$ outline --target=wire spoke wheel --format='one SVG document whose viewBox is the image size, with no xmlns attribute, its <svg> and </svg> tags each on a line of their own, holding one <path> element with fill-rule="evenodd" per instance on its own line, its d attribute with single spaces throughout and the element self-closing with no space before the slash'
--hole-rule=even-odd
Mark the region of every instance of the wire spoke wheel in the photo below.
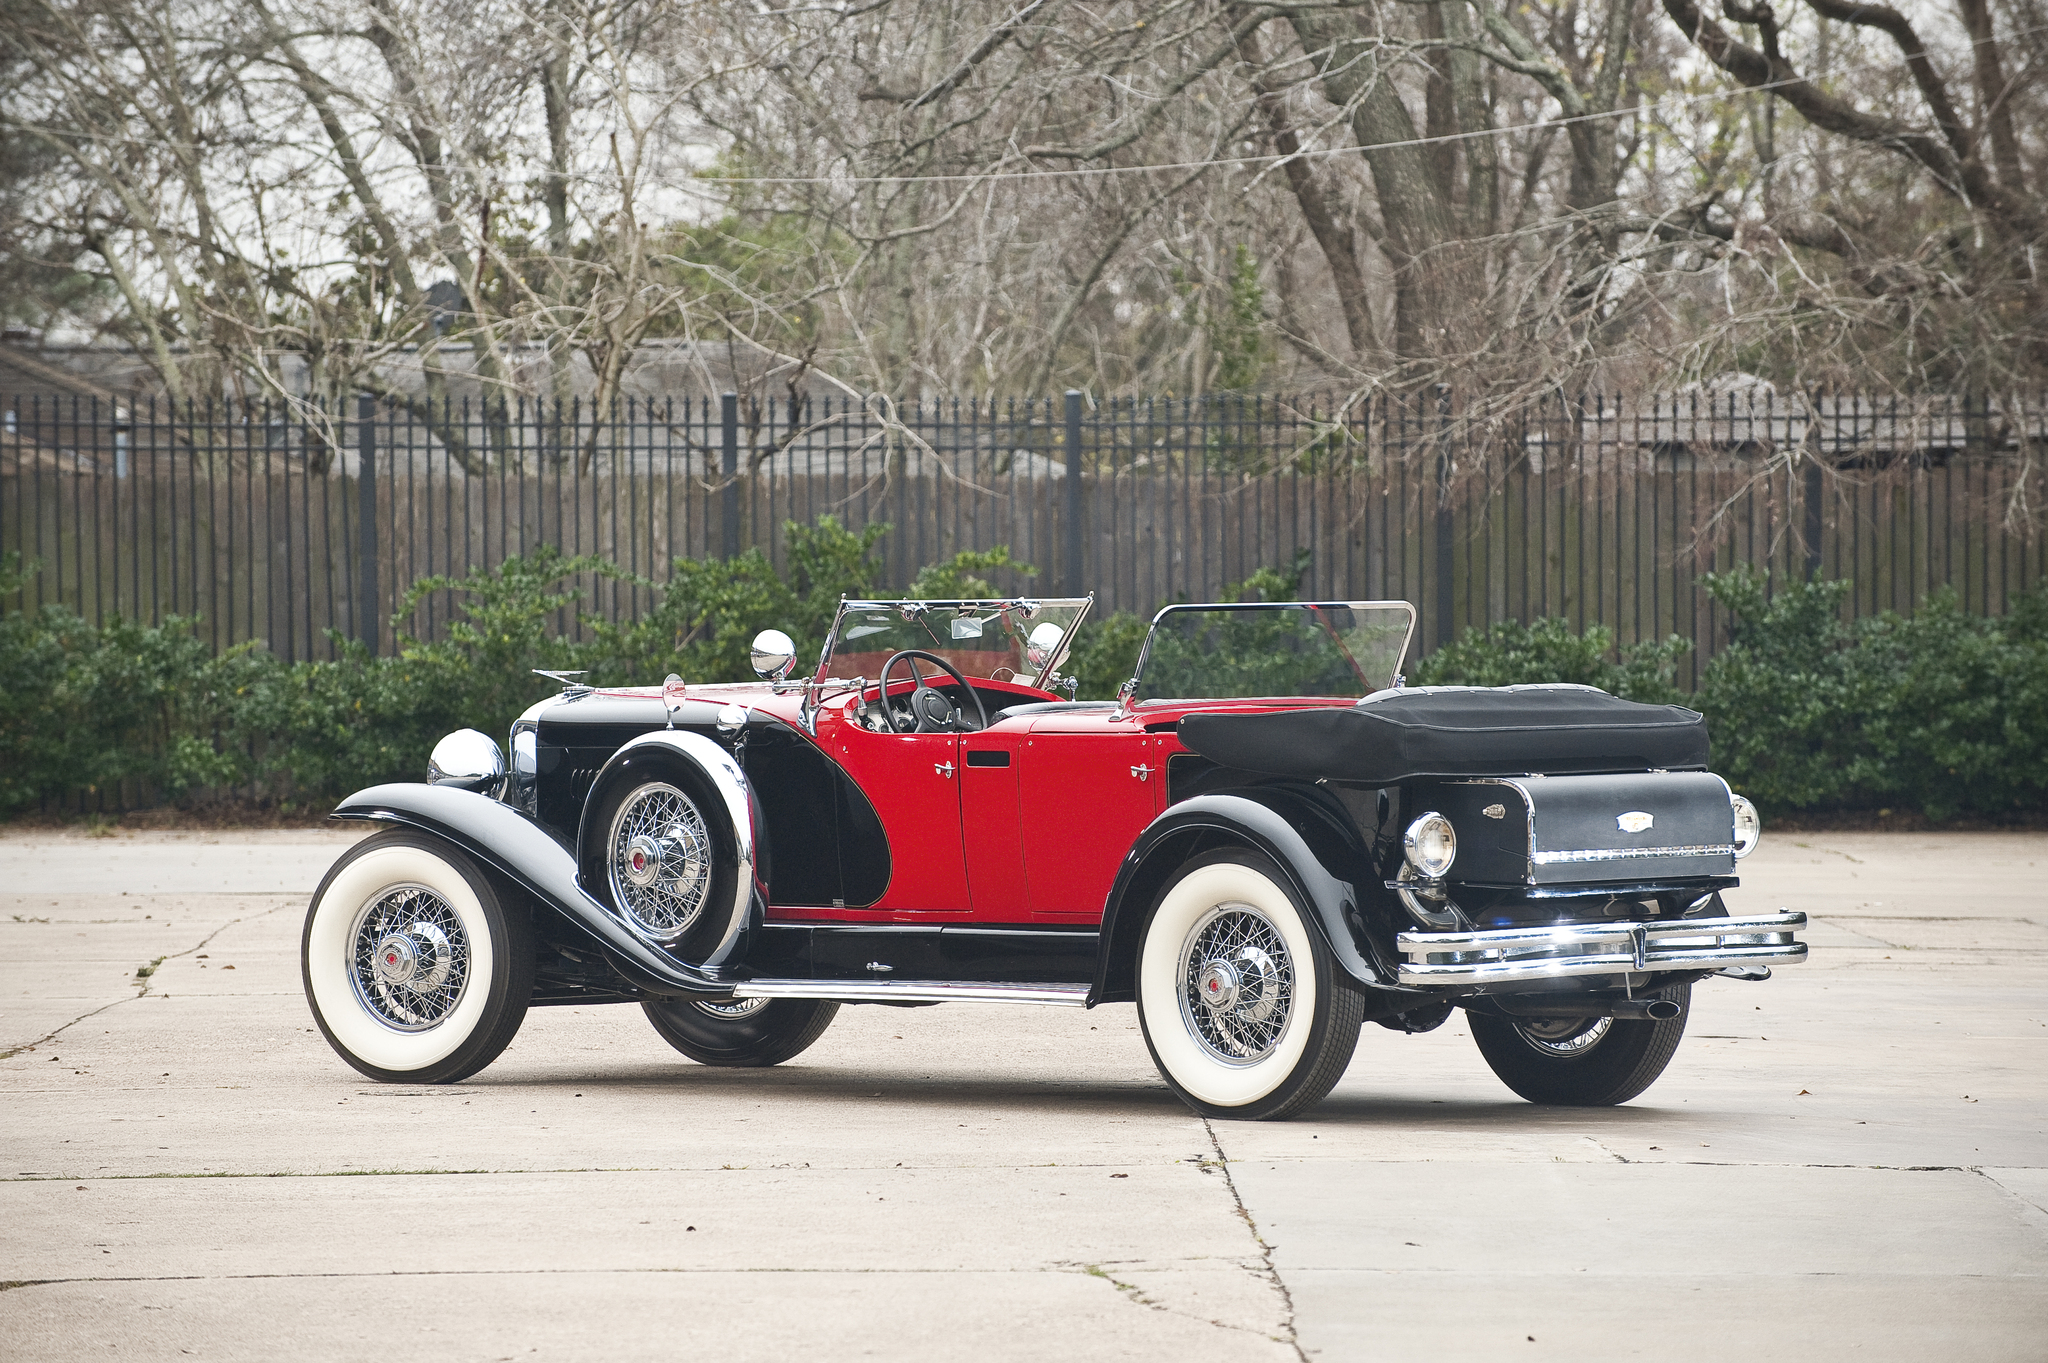
<svg viewBox="0 0 2048 1363">
<path fill-rule="evenodd" d="M 374 1079 L 390 1082 L 445 1083 L 468 1077 L 493 1061 L 514 1037 L 529 1005 L 537 963 L 532 924 L 523 904 L 508 913 L 489 877 L 464 851 L 422 830 L 393 829 L 362 840 L 338 858 L 314 893 L 300 941 L 301 967 L 307 1000 L 322 1034 L 349 1066 Z"/>
<path fill-rule="evenodd" d="M 628 794 L 614 815 L 608 845 L 609 881 L 615 902 L 639 935 L 666 946 L 682 938 L 704 913 L 712 878 L 711 844 L 705 821 L 696 804 L 675 785 L 652 781 Z"/>
<path fill-rule="evenodd" d="M 1285 1118 L 1306 1110 L 1330 1093 L 1353 1053 L 1363 1015 L 1362 995 L 1339 986 L 1327 948 L 1319 941 L 1276 861 L 1250 849 L 1218 849 L 1185 862 L 1154 904 L 1140 936 L 1134 984 L 1141 1028 L 1162 1077 L 1192 1108 L 1206 1116 L 1239 1119 Z"/>
<path fill-rule="evenodd" d="M 394 887 L 364 906 L 351 933 L 351 978 L 360 1002 L 384 1025 L 403 1032 L 423 1031 L 440 1023 L 456 1009 L 471 976 L 469 936 L 451 905 L 424 885 L 412 884 Z"/>
<path fill-rule="evenodd" d="M 1690 984 L 1663 985 L 1642 996 L 1666 999 L 1680 1006 L 1677 1016 L 1658 1020 L 1513 1018 L 1468 1010 L 1468 1021 L 1475 1042 L 1490 1068 L 1509 1088 L 1530 1102 L 1570 1106 L 1605 1106 L 1625 1102 L 1647 1089 L 1669 1064 L 1683 1036 L 1689 1013 Z"/>
<path fill-rule="evenodd" d="M 1573 1057 L 1591 1050 L 1607 1035 L 1614 1022 L 1611 1018 L 1589 1019 L 1525 1020 L 1517 1023 L 1517 1032 L 1525 1042 L 1541 1054 L 1564 1057 Z"/>
<path fill-rule="evenodd" d="M 1189 930 L 1181 955 L 1181 1001 L 1184 1020 L 1205 1049 L 1227 1065 L 1253 1064 L 1269 1054 L 1287 1028 L 1294 999 L 1294 961 L 1278 928 L 1263 914 L 1248 904 L 1225 904 L 1214 908 Z"/>
</svg>

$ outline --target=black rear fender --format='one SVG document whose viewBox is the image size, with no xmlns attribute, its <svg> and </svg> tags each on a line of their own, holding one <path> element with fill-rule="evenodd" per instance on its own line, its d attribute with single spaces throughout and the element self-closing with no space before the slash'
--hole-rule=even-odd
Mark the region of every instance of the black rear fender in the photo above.
<svg viewBox="0 0 2048 1363">
<path fill-rule="evenodd" d="M 1266 854 L 1278 864 L 1339 968 L 1357 988 L 1374 991 L 1397 988 L 1391 954 L 1392 936 L 1386 925 L 1373 926 L 1384 914 L 1369 851 L 1342 806 L 1315 789 L 1282 784 L 1261 786 L 1200 796 L 1173 805 L 1142 832 L 1121 867 L 1106 902 L 1097 972 L 1089 1004 L 1134 1000 L 1136 956 L 1145 921 L 1178 871 L 1197 855 L 1240 846 Z M 1403 1007 L 1412 1002 L 1414 991 L 1400 988 Z"/>
</svg>

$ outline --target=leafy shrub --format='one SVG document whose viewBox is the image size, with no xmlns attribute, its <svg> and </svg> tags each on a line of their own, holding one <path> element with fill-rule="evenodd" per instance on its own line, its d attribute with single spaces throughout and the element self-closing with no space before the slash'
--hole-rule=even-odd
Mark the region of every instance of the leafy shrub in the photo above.
<svg viewBox="0 0 2048 1363">
<path fill-rule="evenodd" d="M 469 576 L 421 578 L 408 589 L 396 616 L 403 621 L 431 594 L 449 594 L 458 614 L 437 641 L 401 634 L 397 656 L 375 657 L 360 643 L 333 635 L 336 659 L 288 665 L 252 644 L 214 658 L 183 618 L 153 628 L 119 620 L 95 627 L 59 606 L 0 619 L 0 814 L 19 812 L 73 789 L 98 790 L 129 782 L 172 801 L 208 788 L 237 787 L 274 800 L 315 800 L 384 781 L 417 779 L 435 740 L 457 727 L 502 734 L 521 711 L 557 688 L 531 669 L 583 669 L 600 686 L 658 681 L 672 670 L 696 682 L 751 680 L 748 652 L 754 635 L 771 626 L 791 632 L 801 657 L 816 657 L 842 596 L 879 596 L 884 569 L 874 552 L 887 524 L 852 533 L 828 515 L 811 526 L 785 526 L 792 569 L 786 583 L 758 549 L 729 561 L 677 558 L 666 584 L 633 577 L 600 557 L 568 557 L 549 545 Z M 985 574 L 1006 567 L 1032 573 L 1000 548 L 960 553 L 920 571 L 915 586 L 921 595 L 991 595 Z M 653 590 L 654 605 L 636 619 L 612 622 L 585 611 L 577 580 L 588 576 Z M 18 590 L 37 568 L 11 553 L 0 564 L 0 595 Z M 568 613 L 585 625 L 588 638 L 572 640 L 554 627 Z"/>
<path fill-rule="evenodd" d="M 1746 569 L 1704 577 L 1704 589 L 1733 616 L 1729 644 L 1705 668 L 1694 705 L 1708 716 L 1715 768 L 1766 809 L 1811 807 L 1824 803 L 1856 805 L 1866 803 L 1879 778 L 1860 738 L 1861 723 L 1874 702 L 1855 656 L 1855 632 L 1841 621 L 1839 608 L 1850 584 L 1837 581 L 1794 582 L 1771 593 L 1766 575 Z"/>
<path fill-rule="evenodd" d="M 1910 619 L 1888 613 L 1858 623 L 1853 673 L 1858 697 L 1870 705 L 1859 732 L 1861 768 L 1870 799 L 1889 804 L 1916 805 L 1937 820 L 1959 813 L 1999 814 L 2048 804 L 2048 632 L 2040 627 L 2048 612 L 2048 589 L 2036 588 L 2004 619 L 1965 614 L 1951 589 L 1936 593 Z"/>
<path fill-rule="evenodd" d="M 1550 616 L 1528 623 L 1504 620 L 1484 629 L 1469 628 L 1455 640 L 1413 665 L 1410 684 L 1499 686 L 1530 683 L 1562 682 L 1592 685 L 1629 699 L 1654 703 L 1676 703 L 1684 698 L 1674 684 L 1676 662 L 1692 649 L 1690 642 L 1675 634 L 1662 641 L 1643 641 L 1615 655 L 1613 633 L 1598 624 L 1582 634 L 1573 633 L 1568 621 Z"/>
<path fill-rule="evenodd" d="M 374 657 L 357 642 L 336 639 L 336 660 L 288 665 L 254 645 L 213 656 L 186 619 L 93 625 L 59 605 L 0 618 L 0 816 L 18 812 L 70 791 L 135 787 L 173 801 L 228 787 L 274 799 L 316 801 L 381 781 L 418 779 L 433 741 L 459 726 L 502 733 L 519 712 L 554 688 L 530 668 L 585 668 L 599 684 L 647 683 L 674 670 L 693 682 L 746 680 L 751 638 L 769 626 L 790 632 L 802 658 L 814 658 L 841 598 L 883 595 L 878 525 L 855 534 L 830 518 L 786 528 L 791 570 L 786 581 L 757 550 L 729 561 L 677 559 L 666 584 L 631 577 L 609 562 L 543 548 L 486 572 L 416 582 L 401 605 L 401 619 L 431 592 L 450 593 L 459 613 L 439 641 L 403 637 L 396 657 Z M 1415 684 L 1587 683 L 1638 700 L 1689 703 L 1709 716 L 1716 769 L 1767 810 L 1883 806 L 1924 809 L 1930 816 L 2001 815 L 2048 808 L 2048 582 L 2017 598 L 2006 617 L 1971 616 L 1948 592 L 1932 595 L 1917 615 L 1841 620 L 1845 582 L 1773 584 L 1747 570 L 1706 577 L 1703 585 L 1733 617 L 1730 645 L 1712 660 L 1690 698 L 1675 690 L 1674 667 L 1690 646 L 1677 636 L 1616 651 L 1610 631 L 1550 619 L 1473 629 L 1411 668 Z M 1084 624 L 1066 668 L 1088 698 L 1110 698 L 1134 670 L 1149 621 L 1124 611 Z M 965 552 L 919 571 L 912 594 L 969 597 L 991 594 L 986 575 L 1003 567 L 1032 572 L 1002 548 Z M 585 612 L 576 580 L 587 576 L 653 589 L 654 605 L 637 619 L 613 623 Z M 1286 600 L 1297 595 L 1307 564 L 1300 559 L 1231 585 L 1225 599 Z M 11 553 L 0 559 L 0 596 L 15 593 L 38 567 Z M 589 636 L 571 640 L 554 627 L 571 613 Z"/>
<path fill-rule="evenodd" d="M 1707 715 L 1715 769 L 1766 810 L 1895 806 L 1920 809 L 1937 820 L 1965 814 L 1998 816 L 2048 807 L 2048 582 L 2020 596 L 2005 617 L 1970 616 L 1949 591 L 1936 592 L 1912 618 L 1889 612 L 1845 623 L 1840 612 L 1850 584 L 1834 580 L 1772 584 L 1763 573 L 1747 568 L 1703 578 L 1703 587 L 1733 618 L 1729 645 L 1712 659 L 1690 697 L 1674 687 L 1675 665 L 1691 645 L 1677 636 L 1616 652 L 1611 632 L 1598 626 L 1578 635 L 1560 618 L 1471 629 L 1411 669 L 1415 684 L 1498 685 L 1546 681 L 1583 682 L 1638 701 L 1686 703 Z"/>
<path fill-rule="evenodd" d="M 60 605 L 46 605 L 33 614 L 15 612 L 0 621 L 0 814 L 18 812 L 66 790 L 97 792 L 135 782 L 175 798 L 195 788 L 239 779 L 246 763 L 213 740 L 229 720 L 235 688 L 250 669 L 250 649 L 216 657 L 191 631 L 191 621 L 173 616 L 154 628 L 119 619 L 97 627 Z"/>
</svg>

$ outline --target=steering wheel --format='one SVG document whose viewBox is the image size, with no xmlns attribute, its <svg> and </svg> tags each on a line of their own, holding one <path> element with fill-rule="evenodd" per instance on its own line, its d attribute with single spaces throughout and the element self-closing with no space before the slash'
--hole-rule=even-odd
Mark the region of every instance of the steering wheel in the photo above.
<svg viewBox="0 0 2048 1363">
<path fill-rule="evenodd" d="M 940 656 L 924 650 L 904 650 L 891 655 L 882 667 L 878 680 L 882 713 L 892 732 L 900 734 L 909 732 L 924 733 L 947 731 L 959 722 L 961 710 L 925 682 L 916 665 L 919 658 L 928 661 L 949 675 L 975 703 L 981 727 L 988 727 L 987 711 L 981 699 L 957 668 Z M 889 676 L 899 661 L 907 662 L 913 684 L 910 706 L 912 728 L 904 729 L 896 711 L 889 705 L 887 689 Z"/>
</svg>

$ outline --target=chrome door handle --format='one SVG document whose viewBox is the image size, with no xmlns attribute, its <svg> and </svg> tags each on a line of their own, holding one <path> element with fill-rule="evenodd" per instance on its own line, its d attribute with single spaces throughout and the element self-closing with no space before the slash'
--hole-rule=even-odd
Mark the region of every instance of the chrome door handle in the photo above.
<svg viewBox="0 0 2048 1363">
<path fill-rule="evenodd" d="M 954 764 L 950 762 L 934 764 L 935 772 L 943 777 L 951 779 L 955 770 Z"/>
<path fill-rule="evenodd" d="M 1147 781 L 1155 769 L 1142 764 L 1131 767 L 1131 774 L 1142 782 Z"/>
</svg>

